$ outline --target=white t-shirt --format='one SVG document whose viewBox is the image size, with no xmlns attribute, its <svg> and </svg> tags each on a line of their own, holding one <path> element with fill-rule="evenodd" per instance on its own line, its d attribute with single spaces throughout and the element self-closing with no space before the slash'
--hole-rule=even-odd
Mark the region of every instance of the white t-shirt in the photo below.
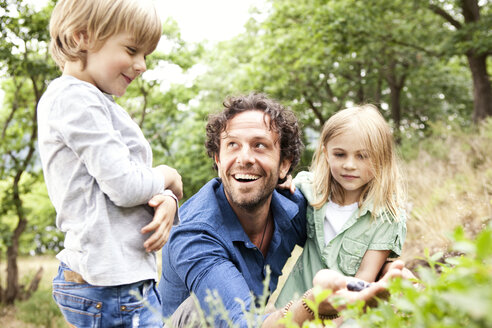
<svg viewBox="0 0 492 328">
<path fill-rule="evenodd" d="M 330 200 L 327 205 L 324 223 L 324 240 L 326 245 L 339 233 L 344 225 L 353 214 L 358 208 L 358 203 L 356 202 L 352 204 L 344 206 L 341 206 L 335 203 Z"/>
</svg>

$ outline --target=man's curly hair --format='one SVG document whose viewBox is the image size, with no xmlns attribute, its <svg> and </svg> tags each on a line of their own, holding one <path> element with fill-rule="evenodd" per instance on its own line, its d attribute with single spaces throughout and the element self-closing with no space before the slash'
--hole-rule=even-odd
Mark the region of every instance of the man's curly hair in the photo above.
<svg viewBox="0 0 492 328">
<path fill-rule="evenodd" d="M 289 174 L 298 163 L 304 146 L 301 139 L 301 132 L 297 118 L 291 110 L 285 109 L 282 105 L 263 94 L 259 93 L 249 93 L 251 94 L 240 96 L 227 98 L 222 105 L 226 108 L 222 112 L 209 116 L 208 122 L 206 128 L 207 139 L 205 145 L 209 156 L 214 159 L 215 155 L 219 156 L 220 148 L 220 137 L 222 132 L 225 131 L 228 121 L 232 119 L 236 114 L 252 110 L 261 111 L 270 116 L 270 128 L 279 134 L 281 154 L 281 160 L 290 159 L 291 163 Z M 218 168 L 214 161 L 214 169 Z"/>
</svg>

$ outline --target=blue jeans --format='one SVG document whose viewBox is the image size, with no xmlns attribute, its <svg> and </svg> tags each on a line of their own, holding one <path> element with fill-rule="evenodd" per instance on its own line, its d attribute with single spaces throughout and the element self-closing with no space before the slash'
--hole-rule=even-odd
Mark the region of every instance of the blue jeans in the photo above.
<svg viewBox="0 0 492 328">
<path fill-rule="evenodd" d="M 67 322 L 77 327 L 164 327 L 160 313 L 161 300 L 153 280 L 147 280 L 125 285 L 115 286 L 93 286 L 82 280 L 80 276 L 68 268 L 65 264 L 61 263 L 59 267 L 57 276 L 53 279 L 53 298 L 58 305 Z"/>
</svg>

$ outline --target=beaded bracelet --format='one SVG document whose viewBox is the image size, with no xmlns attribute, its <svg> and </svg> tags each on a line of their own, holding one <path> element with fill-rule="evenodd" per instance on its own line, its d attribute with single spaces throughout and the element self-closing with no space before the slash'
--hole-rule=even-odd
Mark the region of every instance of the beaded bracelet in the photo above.
<svg viewBox="0 0 492 328">
<path fill-rule="evenodd" d="M 313 310 L 309 307 L 305 301 L 309 296 L 311 293 L 312 295 L 312 289 L 308 289 L 304 294 L 302 298 L 302 304 L 304 309 L 314 318 L 315 316 L 315 314 Z M 318 317 L 322 320 L 331 320 L 335 319 L 339 317 L 339 313 L 329 314 L 320 314 L 319 312 Z"/>
<path fill-rule="evenodd" d="M 293 304 L 294 302 L 291 300 L 290 302 L 286 304 L 284 308 L 282 310 L 282 317 L 284 317 L 285 318 L 290 308 Z"/>
</svg>

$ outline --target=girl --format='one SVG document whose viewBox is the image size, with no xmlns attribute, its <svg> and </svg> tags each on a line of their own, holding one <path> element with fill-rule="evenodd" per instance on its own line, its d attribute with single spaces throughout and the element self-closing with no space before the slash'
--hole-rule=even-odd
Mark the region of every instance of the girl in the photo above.
<svg viewBox="0 0 492 328">
<path fill-rule="evenodd" d="M 276 302 L 277 307 L 281 307 L 296 295 L 301 295 L 306 290 L 312 287 L 313 278 L 319 270 L 327 268 L 373 283 L 388 257 L 399 257 L 406 234 L 405 216 L 402 209 L 404 202 L 403 193 L 392 134 L 388 125 L 374 105 L 364 105 L 339 111 L 330 118 L 324 125 L 311 167 L 310 172 L 300 172 L 294 180 L 295 186 L 301 190 L 309 204 L 307 211 L 307 231 L 308 237 L 302 253 L 290 274 Z"/>
</svg>

